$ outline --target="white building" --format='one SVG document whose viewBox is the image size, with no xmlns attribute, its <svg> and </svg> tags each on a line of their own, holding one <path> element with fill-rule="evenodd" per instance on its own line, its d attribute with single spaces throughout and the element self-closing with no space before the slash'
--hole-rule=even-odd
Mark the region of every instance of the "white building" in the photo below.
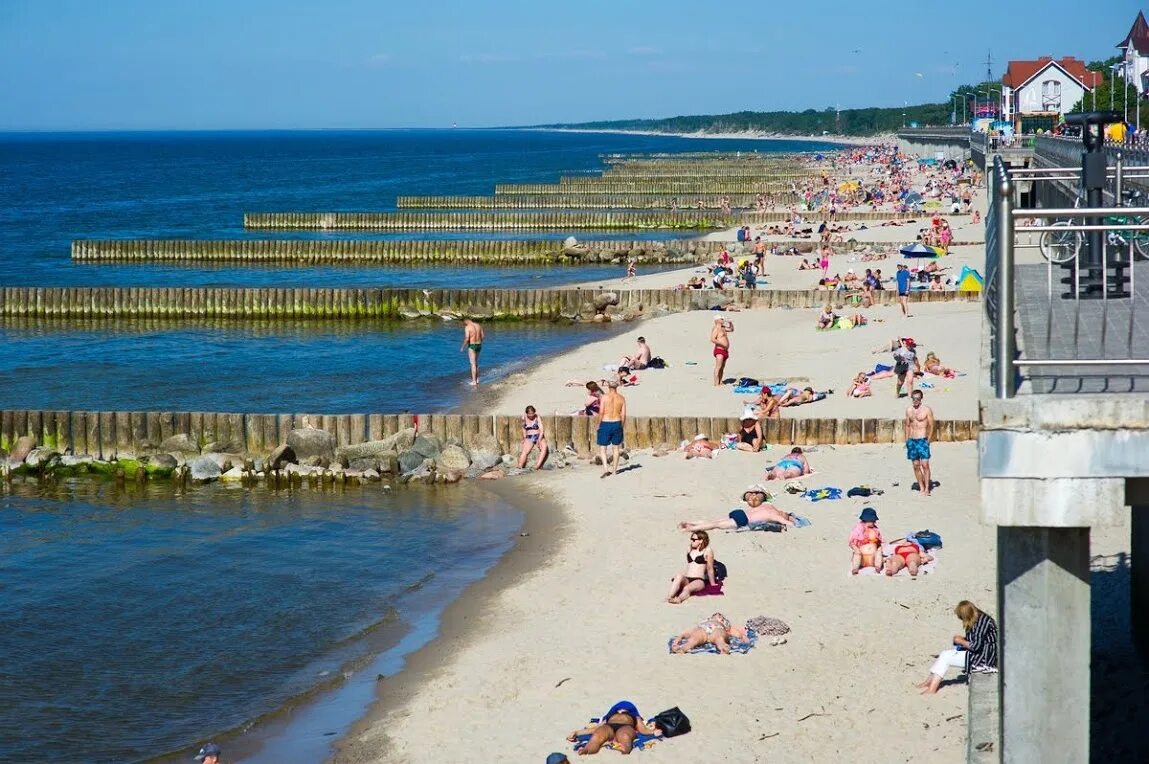
<svg viewBox="0 0 1149 764">
<path fill-rule="evenodd" d="M 1118 73 L 1122 75 L 1126 81 L 1134 85 L 1139 93 L 1143 95 L 1149 93 L 1149 25 L 1143 12 L 1139 12 L 1137 17 L 1125 39 L 1115 47 L 1121 49 L 1123 58 Z"/>
<path fill-rule="evenodd" d="M 1047 56 L 1031 61 L 1010 61 L 1002 83 L 1003 118 L 1013 123 L 1017 132 L 1032 132 L 1038 129 L 1047 130 L 1054 126 L 1062 114 L 1071 110 L 1075 104 L 1102 82 L 1102 74 L 1087 70 L 1084 62 L 1073 57 L 1057 59 Z"/>
</svg>

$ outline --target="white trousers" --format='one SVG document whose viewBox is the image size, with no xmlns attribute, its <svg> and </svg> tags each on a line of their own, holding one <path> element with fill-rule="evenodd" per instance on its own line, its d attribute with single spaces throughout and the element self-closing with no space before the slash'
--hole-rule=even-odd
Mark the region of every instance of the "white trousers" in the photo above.
<svg viewBox="0 0 1149 764">
<path fill-rule="evenodd" d="M 949 667 L 954 667 L 964 669 L 967 663 L 968 651 L 963 650 L 961 651 L 951 648 L 941 652 L 930 670 L 930 673 L 944 678 L 946 672 Z"/>
</svg>

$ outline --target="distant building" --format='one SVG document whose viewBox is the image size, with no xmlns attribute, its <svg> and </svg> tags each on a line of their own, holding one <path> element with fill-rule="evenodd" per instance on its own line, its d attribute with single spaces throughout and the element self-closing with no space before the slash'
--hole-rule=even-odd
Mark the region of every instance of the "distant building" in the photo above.
<svg viewBox="0 0 1149 764">
<path fill-rule="evenodd" d="M 1002 80 L 1003 119 L 1012 122 L 1018 132 L 1032 132 L 1038 129 L 1047 130 L 1056 124 L 1061 114 L 1072 109 L 1075 104 L 1102 82 L 1102 74 L 1087 70 L 1084 62 L 1074 57 L 1053 58 L 1046 56 L 1036 60 L 1010 61 L 1005 75 Z"/>
<path fill-rule="evenodd" d="M 1143 12 L 1139 12 L 1128 34 L 1116 47 L 1122 50 L 1122 60 L 1118 71 L 1128 83 L 1133 84 L 1142 96 L 1149 94 L 1149 25 Z"/>
</svg>

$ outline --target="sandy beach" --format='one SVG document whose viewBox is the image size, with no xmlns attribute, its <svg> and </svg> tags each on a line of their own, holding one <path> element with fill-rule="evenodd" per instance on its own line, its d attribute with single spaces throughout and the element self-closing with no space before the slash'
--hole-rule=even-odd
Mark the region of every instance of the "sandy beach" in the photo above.
<svg viewBox="0 0 1149 764">
<path fill-rule="evenodd" d="M 691 717 L 695 731 L 636 755 L 661 761 L 833 761 L 857 754 L 860 741 L 916 740 L 904 756 L 956 762 L 964 759 L 966 691 L 958 685 L 926 699 L 912 689 L 959 626 L 951 610 L 964 597 L 993 610 L 994 532 L 979 525 L 975 443 L 934 444 L 934 476 L 942 484 L 930 498 L 909 490 L 913 475 L 902 445 L 814 447 L 806 487 L 871 485 L 883 495 L 812 503 L 782 492 L 773 502 L 810 519 L 812 526 L 783 533 L 713 531 L 715 553 L 731 570 L 725 595 L 670 605 L 665 600 L 669 580 L 682 569 L 689 536 L 675 528 L 680 520 L 724 517 L 782 450 L 755 454 L 727 451 L 708 461 L 636 451 L 619 475 L 602 481 L 599 468 L 580 460 L 565 469 L 499 482 L 497 491 L 526 507 L 527 533 L 497 571 L 449 611 L 443 637 L 414 659 L 411 669 L 380 683 L 381 706 L 342 741 L 336 762 L 542 761 L 550 751 L 571 751 L 564 736 L 620 699 L 630 699 L 648 716 L 677 704 Z M 784 411 L 783 417 L 901 417 L 908 401 L 895 397 L 892 379 L 874 381 L 874 397 L 857 400 L 844 395 L 853 373 L 891 362 L 890 352 L 872 352 L 895 337 L 914 336 L 922 356 L 931 349 L 966 375 L 951 379 L 927 376 L 926 399 L 939 418 L 976 418 L 981 303 L 913 305 L 908 319 L 894 306 L 867 309 L 868 326 L 845 331 L 815 332 L 816 310 L 761 310 L 724 313 L 736 326 L 726 375 L 835 390 L 826 400 Z M 710 312 L 691 312 L 643 321 L 625 334 L 539 363 L 487 392 L 493 410 L 519 414 L 528 403 L 543 413 L 571 413 L 582 405 L 583 389 L 565 384 L 599 378 L 644 335 L 669 368 L 641 372 L 639 385 L 624 389 L 630 415 L 737 416 L 748 397 L 711 384 Z M 863 505 L 876 508 L 887 539 L 929 527 L 946 542 L 934 570 L 918 579 L 850 575 L 847 538 Z M 793 628 L 781 646 L 764 639 L 745 656 L 669 655 L 666 640 L 717 610 L 737 621 L 762 614 L 783 619 Z M 800 258 L 772 257 L 767 260 L 769 287 L 809 288 L 817 273 L 795 270 Z M 694 268 L 593 286 L 651 288 L 682 283 Z M 952 269 L 982 265 L 984 247 L 956 248 L 942 263 Z M 916 229 L 872 228 L 872 240 L 887 246 L 913 238 Z M 844 254 L 834 257 L 834 272 L 870 266 Z M 891 276 L 898 259 L 872 264 Z"/>
</svg>

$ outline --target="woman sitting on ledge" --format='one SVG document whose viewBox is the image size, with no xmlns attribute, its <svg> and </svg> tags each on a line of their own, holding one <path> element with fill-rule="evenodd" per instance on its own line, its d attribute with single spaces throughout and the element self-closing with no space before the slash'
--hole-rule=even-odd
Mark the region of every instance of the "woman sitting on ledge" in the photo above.
<svg viewBox="0 0 1149 764">
<path fill-rule="evenodd" d="M 994 620 L 968 600 L 963 600 L 954 608 L 954 614 L 961 620 L 964 630 L 964 635 L 954 635 L 953 648 L 942 651 L 931 668 L 927 679 L 917 685 L 925 695 L 937 693 L 948 667 L 957 667 L 969 672 L 997 671 L 998 653 L 998 627 Z"/>
</svg>

